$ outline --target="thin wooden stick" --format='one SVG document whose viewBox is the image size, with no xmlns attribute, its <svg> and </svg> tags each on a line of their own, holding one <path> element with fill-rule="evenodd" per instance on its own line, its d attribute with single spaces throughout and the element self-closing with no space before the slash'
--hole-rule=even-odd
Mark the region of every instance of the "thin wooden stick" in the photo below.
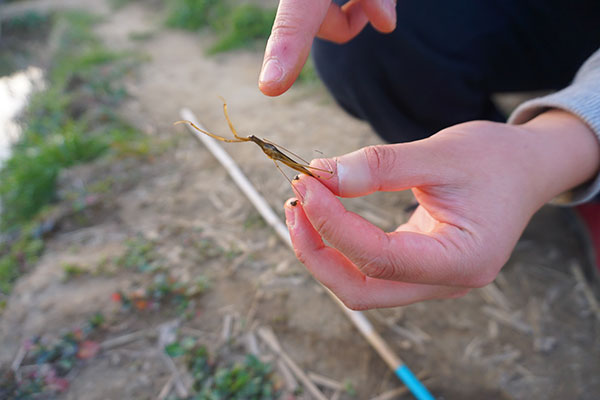
<svg viewBox="0 0 600 400">
<path fill-rule="evenodd" d="M 277 366 L 278 370 L 281 374 L 286 384 L 288 390 L 293 393 L 298 389 L 299 385 L 297 381 L 287 365 L 281 358 L 277 362 Z"/>
<path fill-rule="evenodd" d="M 174 385 L 178 396 L 185 398 L 189 397 L 189 393 L 184 383 L 180 373 L 172 358 L 163 352 L 159 350 L 160 357 L 164 362 L 168 368 L 171 372 Z"/>
<path fill-rule="evenodd" d="M 273 332 L 269 328 L 263 327 L 258 329 L 258 334 L 271 349 L 274 352 L 280 357 L 294 374 L 303 384 L 310 393 L 318 400 L 328 400 L 320 390 L 315 385 L 304 372 L 281 348 Z"/>
<path fill-rule="evenodd" d="M 103 350 L 108 350 L 134 341 L 143 338 L 149 334 L 149 330 L 141 330 L 126 334 L 117 337 L 108 339 L 100 344 L 100 348 Z"/>
<path fill-rule="evenodd" d="M 159 393 L 158 397 L 157 395 L 157 400 L 165 400 L 170 393 L 173 387 L 175 380 L 175 376 L 171 375 Z"/>
<path fill-rule="evenodd" d="M 359 331 L 400 379 L 407 385 L 417 400 L 430 400 L 435 399 L 419 380 L 375 330 L 370 322 L 362 312 L 348 309 L 328 288 L 323 286 L 332 299 L 336 302 Z M 238 186 L 249 199 L 264 219 L 287 245 L 293 249 L 289 233 L 285 225 L 273 211 L 268 203 L 257 191 L 230 156 L 224 151 L 217 141 L 193 129 L 188 128 L 192 134 L 204 144 L 225 168 Z M 206 130 L 189 109 L 185 108 L 180 112 L 182 119 L 190 121 L 202 129 Z"/>
<path fill-rule="evenodd" d="M 11 368 L 13 372 L 17 372 L 21 364 L 27 353 L 27 351 L 24 345 L 21 345 L 11 365 Z"/>
<path fill-rule="evenodd" d="M 371 398 L 370 400 L 392 400 L 407 393 L 408 392 L 408 388 L 404 387 L 400 387 L 400 388 L 393 389 L 380 394 L 375 397 Z"/>
<path fill-rule="evenodd" d="M 533 334 L 533 329 L 528 324 L 516 318 L 512 315 L 502 310 L 488 306 L 483 306 L 482 311 L 489 316 L 493 318 L 499 322 L 512 327 L 522 333 L 527 334 Z"/>
<path fill-rule="evenodd" d="M 330 378 L 317 374 L 313 372 L 308 372 L 308 376 L 315 384 L 334 390 L 339 390 L 343 388 L 343 384 Z"/>
</svg>

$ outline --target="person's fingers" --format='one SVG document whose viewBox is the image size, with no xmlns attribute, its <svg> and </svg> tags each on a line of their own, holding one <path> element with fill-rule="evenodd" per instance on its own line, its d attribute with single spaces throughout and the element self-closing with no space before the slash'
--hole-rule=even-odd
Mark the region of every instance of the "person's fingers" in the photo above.
<svg viewBox="0 0 600 400">
<path fill-rule="evenodd" d="M 361 0 L 360 5 L 372 26 L 377 30 L 383 33 L 390 33 L 396 28 L 396 0 Z"/>
<path fill-rule="evenodd" d="M 332 2 L 329 7 L 328 11 L 318 32 L 317 37 L 337 43 L 345 43 L 357 35 L 364 28 L 368 21 L 368 17 L 358 3 L 355 7 L 350 7 L 344 10 L 336 4 Z"/>
<path fill-rule="evenodd" d="M 308 56 L 312 42 L 315 36 L 338 43 L 344 43 L 356 36 L 364 27 L 368 21 L 379 31 L 386 33 L 393 31 L 396 25 L 396 19 L 395 0 L 364 0 L 355 2 L 346 7 L 341 7 L 329 0 L 306 0 L 302 1 L 286 0 L 281 0 L 271 34 L 266 46 L 264 59 L 259 78 L 259 88 L 265 95 L 274 96 L 282 94 L 293 84 L 300 72 Z"/>
<path fill-rule="evenodd" d="M 452 166 L 441 165 L 434 151 L 429 151 L 429 147 L 426 141 L 417 141 L 417 142 L 388 145 L 369 146 L 338 157 L 327 159 L 316 159 L 311 162 L 311 166 L 331 171 L 331 177 L 325 177 L 320 181 L 337 195 L 344 197 L 354 197 L 363 196 L 376 191 L 396 191 L 403 190 L 418 186 L 434 185 L 440 181 L 440 171 L 445 171 Z"/>
<path fill-rule="evenodd" d="M 291 0 L 281 0 L 278 8 L 276 17 L 271 34 L 267 42 L 263 64 L 259 79 L 259 89 L 266 95 L 275 96 L 284 92 L 291 86 L 298 75 L 308 56 L 312 42 L 318 31 L 330 7 L 331 0 L 305 0 L 301 1 Z"/>
<path fill-rule="evenodd" d="M 347 211 L 338 199 L 318 180 L 307 176 L 303 176 L 293 183 L 294 189 L 301 201 L 303 209 L 312 225 L 324 239 L 343 254 L 367 276 L 374 278 L 426 284 L 438 284 L 469 287 L 481 286 L 492 280 L 491 271 L 477 271 L 474 262 L 479 259 L 473 256 L 475 246 L 474 241 L 469 232 L 451 224 L 437 222 L 430 232 L 422 232 L 411 230 L 403 230 L 387 233 L 372 224 L 357 214 Z M 471 260 L 467 264 L 464 260 Z"/>
<path fill-rule="evenodd" d="M 398 282 L 373 278 L 366 276 L 359 270 L 343 255 L 339 251 L 324 244 L 319 234 L 312 226 L 300 204 L 293 201 L 285 202 L 286 219 L 296 254 L 300 260 L 316 278 L 333 292 L 349 308 L 357 310 L 378 307 L 389 307 L 405 305 L 429 299 L 457 297 L 466 293 L 468 289 L 433 285 L 426 285 Z"/>
</svg>

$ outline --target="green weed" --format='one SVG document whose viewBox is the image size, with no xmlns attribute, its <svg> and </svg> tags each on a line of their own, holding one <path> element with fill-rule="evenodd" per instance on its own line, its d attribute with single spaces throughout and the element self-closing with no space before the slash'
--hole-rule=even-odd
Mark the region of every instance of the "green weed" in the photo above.
<svg viewBox="0 0 600 400">
<path fill-rule="evenodd" d="M 100 350 L 100 344 L 87 338 L 91 333 L 102 325 L 104 318 L 101 314 L 97 313 L 82 327 L 68 332 L 56 341 L 48 343 L 39 337 L 33 338 L 25 343 L 26 356 L 23 361 L 30 368 L 25 372 L 8 370 L 0 370 L 0 398 L 7 399 L 31 399 L 54 398 L 59 394 L 67 390 L 69 386 L 70 373 L 83 360 L 93 358 Z"/>
<path fill-rule="evenodd" d="M 181 282 L 166 274 L 161 272 L 153 274 L 152 281 L 149 285 L 142 289 L 135 290 L 128 293 L 122 292 L 117 292 L 113 294 L 113 300 L 121 304 L 123 311 L 137 310 L 139 311 L 154 310 L 158 310 L 164 307 L 175 310 L 179 314 L 191 315 L 196 297 L 202 295 L 209 287 L 209 282 L 207 278 L 203 276 L 199 276 L 193 282 Z"/>
<path fill-rule="evenodd" d="M 171 0 L 168 4 L 167 18 L 166 23 L 168 27 L 183 29 L 193 31 L 209 26 L 215 28 L 219 26 L 219 21 L 228 13 L 229 7 L 223 0 Z"/>
<path fill-rule="evenodd" d="M 184 357 L 187 365 L 188 370 L 193 379 L 192 389 L 194 393 L 185 400 L 200 400 L 223 399 L 240 400 L 244 399 L 267 400 L 276 399 L 278 394 L 272 379 L 272 368 L 270 364 L 264 363 L 252 355 L 247 355 L 242 362 L 232 363 L 218 358 L 214 360 L 210 358 L 208 350 L 203 346 L 197 345 L 193 339 L 187 338 L 169 345 L 164 350 L 172 357 Z"/>
<path fill-rule="evenodd" d="M 145 156 L 151 152 L 148 140 L 121 120 L 114 111 L 118 103 L 126 97 L 126 92 L 121 82 L 122 78 L 141 61 L 140 57 L 110 51 L 104 48 L 91 29 L 99 18 L 80 12 L 70 12 L 54 16 L 49 40 L 55 48 L 47 75 L 46 88 L 33 94 L 22 118 L 22 133 L 19 139 L 13 146 L 10 158 L 0 167 L 0 230 L 6 232 L 8 240 L 0 239 L 0 296 L 6 296 L 15 280 L 33 264 L 43 249 L 42 234 L 49 229 L 44 226 L 44 210 L 59 199 L 56 190 L 57 180 L 62 170 L 110 154 L 117 156 L 141 155 Z M 31 16 L 19 23 L 22 28 L 31 29 L 40 21 L 38 17 Z"/>
<path fill-rule="evenodd" d="M 207 52 L 211 54 L 252 46 L 257 40 L 265 39 L 269 36 L 275 16 L 275 9 L 267 9 L 251 4 L 240 4 L 233 7 L 228 1 L 212 0 L 171 0 L 168 5 L 168 16 L 166 22 L 167 26 L 182 29 L 195 31 L 209 26 L 217 35 L 217 41 Z"/>
<path fill-rule="evenodd" d="M 126 251 L 117 261 L 117 265 L 129 269 L 134 269 L 140 272 L 149 272 L 158 270 L 162 268 L 162 266 L 154 249 L 154 245 L 153 243 L 142 238 L 134 238 L 126 241 Z"/>
<path fill-rule="evenodd" d="M 0 241 L 0 300 L 6 299 L 11 290 L 14 283 L 21 273 L 26 270 L 37 261 L 44 248 L 44 242 L 39 237 L 36 231 L 36 224 L 32 223 L 24 226 L 18 234 L 12 233 L 13 238 L 6 239 L 5 241 Z"/>
<path fill-rule="evenodd" d="M 155 36 L 156 32 L 152 31 L 142 31 L 138 32 L 132 32 L 128 34 L 128 38 L 133 41 L 146 41 L 151 39 Z"/>
<path fill-rule="evenodd" d="M 134 0 L 109 0 L 109 3 L 112 8 L 116 10 L 117 9 L 119 9 L 131 3 Z"/>
<path fill-rule="evenodd" d="M 75 278 L 79 277 L 87 273 L 86 269 L 77 264 L 69 263 L 67 263 L 62 265 L 63 273 L 63 281 L 68 281 Z"/>
<path fill-rule="evenodd" d="M 269 36 L 275 17 L 275 9 L 264 9 L 255 5 L 249 4 L 243 4 L 234 8 L 231 13 L 227 25 L 228 29 L 223 33 L 218 40 L 209 50 L 209 54 L 213 54 L 231 50 L 250 46 L 260 39 L 265 39 Z"/>
<path fill-rule="evenodd" d="M 1 27 L 3 35 L 10 35 L 14 34 L 25 35 L 35 35 L 40 32 L 41 27 L 46 26 L 50 23 L 50 18 L 47 14 L 42 14 L 36 11 L 30 10 L 21 15 L 16 16 L 3 22 Z"/>
<path fill-rule="evenodd" d="M 13 146 L 12 154 L 0 171 L 0 200 L 4 211 L 1 216 L 0 226 L 5 229 L 16 226 L 30 220 L 46 205 L 56 200 L 56 181 L 61 170 L 97 158 L 126 138 L 134 143 L 135 132 L 117 119 L 106 109 L 115 105 L 125 97 L 125 91 L 118 80 L 133 66 L 124 54 L 115 53 L 102 48 L 90 30 L 97 19 L 81 13 L 70 13 L 58 18 L 55 30 L 59 44 L 50 69 L 47 89 L 33 95 L 23 117 L 23 132 L 19 141 Z"/>
</svg>

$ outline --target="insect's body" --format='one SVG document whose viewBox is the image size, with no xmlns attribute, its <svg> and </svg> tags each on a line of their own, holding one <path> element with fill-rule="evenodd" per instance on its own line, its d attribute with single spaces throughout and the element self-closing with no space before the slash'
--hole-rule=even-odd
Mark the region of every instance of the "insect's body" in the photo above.
<svg viewBox="0 0 600 400">
<path fill-rule="evenodd" d="M 278 169 L 283 173 L 276 162 L 278 161 L 297 171 L 313 177 L 321 178 L 317 175 L 316 175 L 309 170 L 308 168 L 332 174 L 331 171 L 309 166 L 307 161 L 303 160 L 304 164 L 299 163 L 279 150 L 277 146 L 265 139 L 261 139 L 253 135 L 245 137 L 240 137 L 237 133 L 228 115 L 226 103 L 224 101 L 223 108 L 226 119 L 235 139 L 228 139 L 214 134 L 201 129 L 191 122 L 189 121 L 179 121 L 174 124 L 183 123 L 187 123 L 197 130 L 220 141 L 231 143 L 251 141 L 258 145 L 267 156 L 268 157 L 273 160 Z M 288 150 L 284 149 L 284 150 L 301 159 L 302 158 L 292 153 Z M 288 180 L 290 179 L 284 174 Z"/>
<path fill-rule="evenodd" d="M 314 176 L 308 169 L 303 166 L 299 164 L 288 156 L 280 151 L 277 147 L 253 135 L 246 137 L 251 141 L 257 144 L 267 156 L 271 159 L 275 161 L 279 161 L 289 166 L 293 165 L 293 168 L 300 172 L 304 173 L 310 176 Z"/>
</svg>

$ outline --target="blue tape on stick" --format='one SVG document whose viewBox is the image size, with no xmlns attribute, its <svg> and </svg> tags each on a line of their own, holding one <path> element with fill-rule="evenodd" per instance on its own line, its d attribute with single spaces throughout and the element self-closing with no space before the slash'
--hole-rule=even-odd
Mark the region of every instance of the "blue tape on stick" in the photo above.
<svg viewBox="0 0 600 400">
<path fill-rule="evenodd" d="M 435 400 L 431 393 L 427 389 L 406 365 L 402 365 L 395 370 L 396 375 L 400 378 L 412 393 L 416 399 L 421 400 Z"/>
</svg>

